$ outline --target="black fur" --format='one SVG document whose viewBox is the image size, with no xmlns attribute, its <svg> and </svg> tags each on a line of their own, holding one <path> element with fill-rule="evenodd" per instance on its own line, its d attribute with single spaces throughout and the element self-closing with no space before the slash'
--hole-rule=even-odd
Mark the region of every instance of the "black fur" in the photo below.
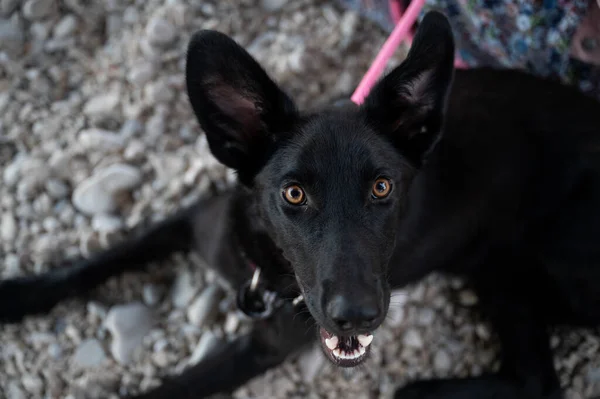
<svg viewBox="0 0 600 399">
<path fill-rule="evenodd" d="M 546 330 L 553 325 L 594 326 L 600 324 L 600 134 L 600 104 L 571 88 L 517 71 L 484 69 L 453 71 L 454 44 L 449 24 L 443 15 L 433 12 L 423 18 L 408 58 L 374 88 L 363 106 L 337 106 L 311 114 L 301 113 L 242 47 L 218 32 L 202 31 L 193 36 L 188 52 L 187 75 L 189 98 L 216 158 L 238 171 L 240 183 L 236 188 L 205 200 L 110 251 L 42 275 L 0 282 L 0 322 L 17 322 L 25 316 L 46 312 L 61 300 L 83 294 L 112 276 L 181 250 L 195 250 L 236 288 L 250 277 L 245 256 L 262 266 L 269 286 L 288 299 L 303 292 L 310 314 L 297 315 L 289 302 L 271 318 L 257 323 L 252 333 L 222 346 L 193 368 L 139 398 L 198 398 L 230 391 L 286 359 L 295 350 L 315 339 L 315 331 L 306 331 L 306 317 L 335 333 L 352 334 L 375 329 L 387 314 L 390 287 L 402 287 L 435 271 L 465 276 L 479 294 L 482 311 L 490 318 L 503 346 L 501 372 L 472 378 L 415 382 L 396 391 L 399 399 L 562 398 Z M 371 195 L 374 181 L 382 176 L 392 182 L 391 194 L 381 200 Z M 297 205 L 288 204 L 281 193 L 292 184 L 303 188 L 306 200 Z"/>
</svg>

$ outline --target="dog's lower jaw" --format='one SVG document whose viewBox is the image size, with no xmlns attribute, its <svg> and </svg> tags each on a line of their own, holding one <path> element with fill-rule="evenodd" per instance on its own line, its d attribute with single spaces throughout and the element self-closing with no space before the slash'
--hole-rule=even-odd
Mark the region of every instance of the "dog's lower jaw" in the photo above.
<svg viewBox="0 0 600 399">
<path fill-rule="evenodd" d="M 319 330 L 319 339 L 323 351 L 326 357 L 334 364 L 339 367 L 348 368 L 357 366 L 364 362 L 370 352 L 370 345 L 373 339 L 373 335 L 369 333 L 355 336 L 337 336 L 320 327 Z"/>
</svg>

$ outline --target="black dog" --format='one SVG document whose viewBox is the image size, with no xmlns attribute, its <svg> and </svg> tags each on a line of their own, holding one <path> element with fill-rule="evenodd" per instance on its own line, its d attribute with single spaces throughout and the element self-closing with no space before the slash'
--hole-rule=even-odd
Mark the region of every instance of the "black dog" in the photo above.
<svg viewBox="0 0 600 399">
<path fill-rule="evenodd" d="M 561 324 L 592 327 L 600 322 L 600 104 L 573 89 L 517 71 L 482 69 L 454 72 L 454 40 L 445 16 L 432 12 L 422 20 L 407 59 L 375 86 L 362 106 L 334 107 L 307 115 L 301 113 L 244 49 L 222 34 L 205 30 L 195 34 L 188 48 L 187 85 L 190 101 L 216 158 L 238 172 L 239 183 L 236 189 L 210 197 L 112 250 L 43 275 L 0 282 L 0 321 L 11 322 L 50 310 L 59 300 L 84 294 L 108 278 L 128 270 L 143 269 L 148 262 L 164 258 L 175 251 L 195 250 L 237 289 L 252 276 L 251 264 L 261 267 L 260 289 L 243 291 L 248 295 L 270 291 L 277 292 L 277 307 L 270 316 L 256 322 L 253 333 L 221 346 L 197 365 L 141 398 L 198 398 L 232 390 L 279 363 L 317 337 L 330 361 L 344 367 L 360 364 L 368 354 L 369 343 L 388 311 L 390 287 L 401 287 L 437 270 L 467 277 L 478 293 L 482 309 L 494 325 L 502 346 L 502 366 L 500 372 L 467 379 L 420 381 L 397 390 L 396 398 L 558 398 L 562 396 L 549 345 L 546 327 Z M 317 321 L 317 329 L 306 332 L 306 318 Z M 291 302 L 301 293 L 304 303 Z M 309 312 L 300 312 L 295 306 L 306 306 Z"/>
</svg>

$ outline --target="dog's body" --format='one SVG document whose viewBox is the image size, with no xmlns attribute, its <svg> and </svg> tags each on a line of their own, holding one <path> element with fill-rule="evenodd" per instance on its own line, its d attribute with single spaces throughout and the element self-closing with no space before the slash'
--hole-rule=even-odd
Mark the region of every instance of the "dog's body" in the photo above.
<svg viewBox="0 0 600 399">
<path fill-rule="evenodd" d="M 546 329 L 550 325 L 596 326 L 600 323 L 600 176 L 600 104 L 567 87 L 518 72 L 487 69 L 452 71 L 454 46 L 445 17 L 432 13 L 423 20 L 407 60 L 377 85 L 361 107 L 349 105 L 303 116 L 241 47 L 216 32 L 201 32 L 191 41 L 188 57 L 188 90 L 192 104 L 217 159 L 238 171 L 240 184 L 229 191 L 212 196 L 109 251 L 44 275 L 0 282 L 0 321 L 17 321 L 26 315 L 46 312 L 62 299 L 84 294 L 108 278 L 128 270 L 142 269 L 148 262 L 164 258 L 176 251 L 195 250 L 237 290 L 252 276 L 249 260 L 261 267 L 265 284 L 288 301 L 268 319 L 258 322 L 252 333 L 222 346 L 185 373 L 141 398 L 197 398 L 232 390 L 282 361 L 289 355 L 315 339 L 317 331 L 306 331 L 307 317 L 316 320 L 325 354 L 335 363 L 348 367 L 361 360 L 367 345 L 359 345 L 353 337 L 366 337 L 379 326 L 387 311 L 390 287 L 402 287 L 434 271 L 464 275 L 479 295 L 483 313 L 489 317 L 502 343 L 502 367 L 499 373 L 470 378 L 418 382 L 398 390 L 396 398 L 561 398 Z M 290 300 L 301 293 L 309 311 L 299 313 Z M 345 359 L 332 341 L 347 342 Z"/>
</svg>

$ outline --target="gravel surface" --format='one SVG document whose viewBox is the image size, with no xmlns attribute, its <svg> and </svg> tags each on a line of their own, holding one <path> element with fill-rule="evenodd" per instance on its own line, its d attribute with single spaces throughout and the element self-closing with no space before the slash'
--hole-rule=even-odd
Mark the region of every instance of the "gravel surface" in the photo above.
<svg viewBox="0 0 600 399">
<path fill-rule="evenodd" d="M 209 154 L 205 140 L 191 112 L 184 89 L 184 52 L 190 35 L 199 28 L 219 29 L 239 40 L 304 107 L 313 107 L 350 94 L 386 37 L 376 26 L 328 1 L 311 0 L 211 1 L 171 0 L 62 0 L 0 0 L 0 260 L 0 278 L 43 272 L 65 257 L 88 256 L 120 240 L 131 227 L 162 218 L 207 192 L 208 188 L 229 185 L 233 176 Z M 55 308 L 48 316 L 28 318 L 22 325 L 0 326 L 0 397 L 10 399 L 33 398 L 106 398 L 109 392 L 130 393 L 157 385 L 160 377 L 181 372 L 221 340 L 244 329 L 244 324 L 233 315 L 231 301 L 215 282 L 215 278 L 194 255 L 177 255 L 155 267 L 153 275 L 129 275 L 112 279 L 85 299 L 68 301 Z M 373 355 L 366 366 L 347 374 L 325 363 L 319 351 L 309 351 L 247 384 L 235 393 L 236 398 L 388 398 L 395 386 L 415 378 L 477 374 L 496 367 L 497 346 L 488 325 L 471 309 L 478 299 L 459 282 L 433 275 L 420 284 L 395 293 L 388 319 L 373 343 Z M 574 399 L 600 393 L 600 340 L 583 331 L 568 333 L 557 332 L 552 340 L 562 381 Z"/>
</svg>

